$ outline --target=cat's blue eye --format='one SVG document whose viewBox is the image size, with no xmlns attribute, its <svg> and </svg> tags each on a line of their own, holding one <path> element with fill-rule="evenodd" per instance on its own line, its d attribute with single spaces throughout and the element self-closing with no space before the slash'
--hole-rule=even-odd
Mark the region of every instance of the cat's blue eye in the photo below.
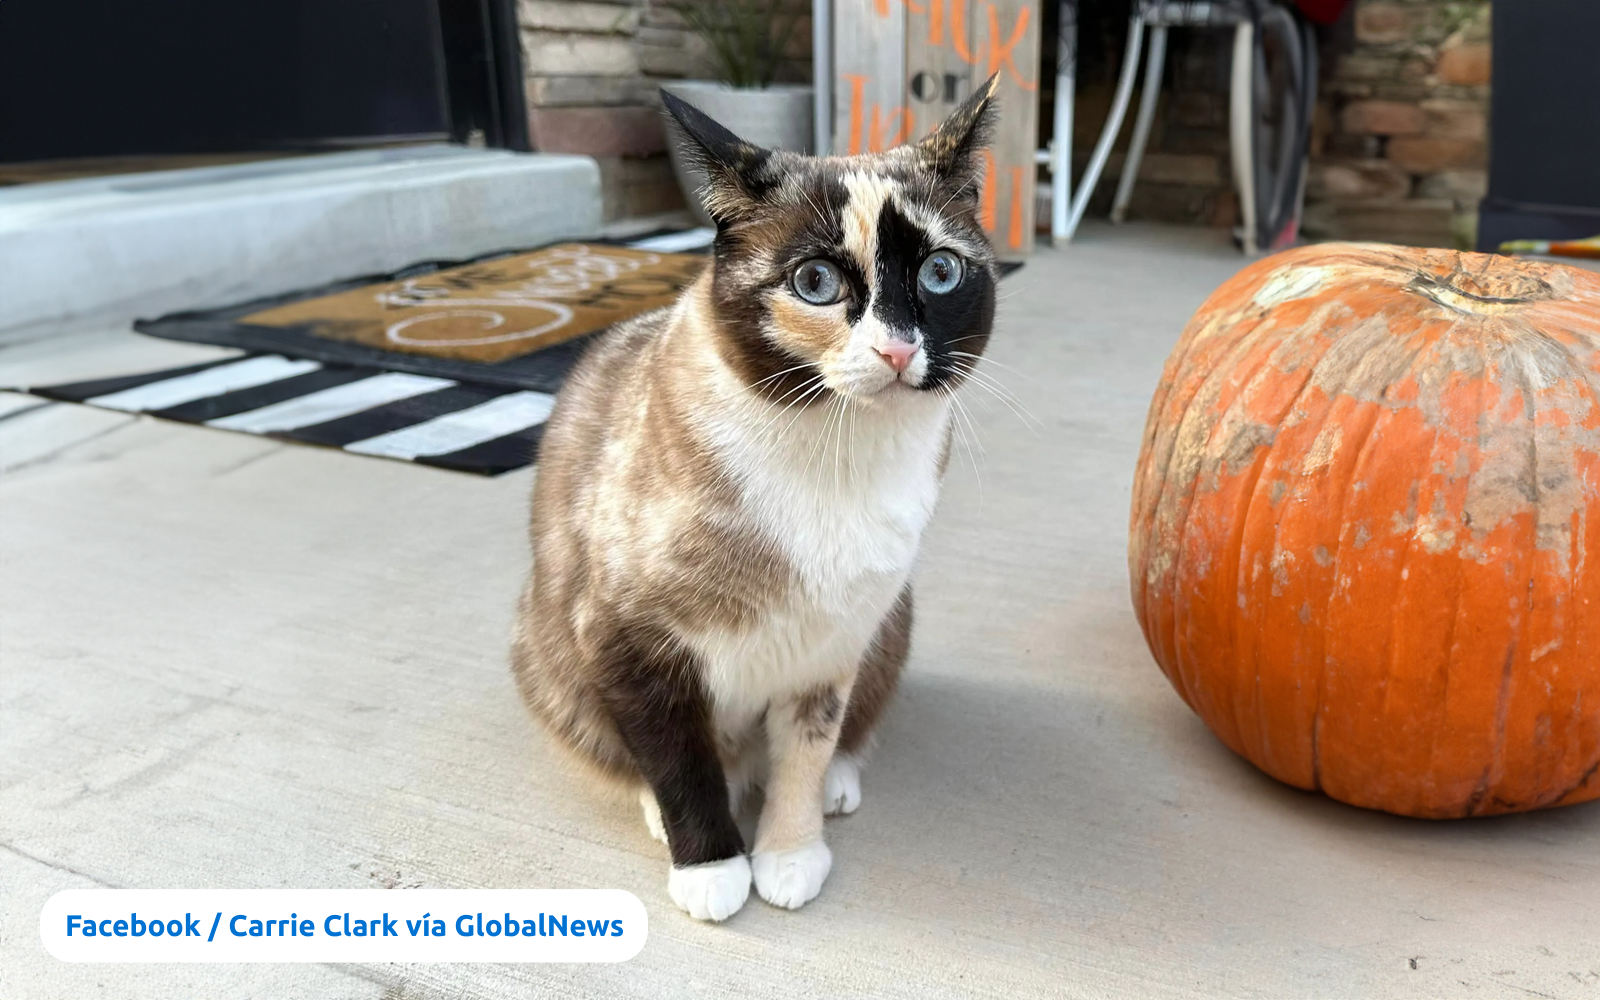
<svg viewBox="0 0 1600 1000">
<path fill-rule="evenodd" d="M 795 270 L 791 283 L 794 291 L 802 300 L 814 305 L 828 305 L 836 303 L 844 297 L 845 283 L 840 269 L 830 261 L 818 258 L 806 261 Z"/>
<path fill-rule="evenodd" d="M 919 270 L 918 279 L 920 285 L 928 292 L 934 294 L 945 294 L 953 290 L 961 283 L 964 273 L 964 266 L 961 259 L 952 252 L 940 250 L 933 253 L 925 258 Z"/>
</svg>

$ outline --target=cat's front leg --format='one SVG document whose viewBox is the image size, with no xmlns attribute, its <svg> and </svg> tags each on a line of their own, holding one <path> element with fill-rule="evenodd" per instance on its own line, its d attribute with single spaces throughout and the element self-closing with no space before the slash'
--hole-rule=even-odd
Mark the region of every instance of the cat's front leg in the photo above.
<svg viewBox="0 0 1600 1000">
<path fill-rule="evenodd" d="M 793 910 L 815 898 L 831 869 L 832 855 L 823 839 L 824 779 L 833 758 L 854 676 L 772 702 L 766 716 L 771 771 L 766 788 L 766 799 L 757 828 L 755 848 L 751 860 L 756 890 L 770 904 Z"/>
<path fill-rule="evenodd" d="M 654 797 L 672 858 L 668 887 L 670 897 L 695 919 L 721 921 L 739 910 L 748 897 L 752 876 L 743 841 L 731 812 L 727 782 L 716 744 L 712 716 L 694 655 L 670 639 L 652 635 L 640 641 L 618 640 L 608 652 L 602 697 L 612 721 Z"/>
</svg>

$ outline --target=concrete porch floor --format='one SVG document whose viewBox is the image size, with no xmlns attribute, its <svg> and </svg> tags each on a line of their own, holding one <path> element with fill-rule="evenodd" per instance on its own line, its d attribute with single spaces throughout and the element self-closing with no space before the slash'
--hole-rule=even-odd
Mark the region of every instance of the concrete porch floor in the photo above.
<svg viewBox="0 0 1600 1000">
<path fill-rule="evenodd" d="M 1042 252 L 1006 284 L 989 373 L 1014 390 L 1041 425 L 1036 434 L 1003 407 L 974 398 L 984 446 L 974 467 L 959 450 L 920 568 L 914 663 L 867 772 L 860 812 L 827 827 L 836 867 L 819 900 L 792 914 L 753 900 L 726 926 L 696 925 L 666 899 L 664 850 L 648 837 L 634 804 L 599 799 L 560 769 L 518 702 L 504 657 L 512 605 L 526 567 L 524 521 L 531 471 L 492 480 L 59 404 L 0 418 L 0 716 L 0 997 L 763 997 L 1594 996 L 1600 993 L 1600 805 L 1461 824 L 1415 822 L 1356 810 L 1276 784 L 1224 749 L 1176 697 L 1146 652 L 1129 606 L 1124 552 L 1129 483 L 1151 389 L 1187 316 L 1242 260 L 1212 232 L 1091 226 L 1069 250 Z M 56 890 L 94 888 L 621 887 L 635 892 L 651 914 L 650 942 L 636 960 L 617 966 L 63 965 L 42 950 L 37 914 Z M 110 331 L 0 349 L 0 383 L 62 381 L 181 363 L 218 352 Z"/>
</svg>

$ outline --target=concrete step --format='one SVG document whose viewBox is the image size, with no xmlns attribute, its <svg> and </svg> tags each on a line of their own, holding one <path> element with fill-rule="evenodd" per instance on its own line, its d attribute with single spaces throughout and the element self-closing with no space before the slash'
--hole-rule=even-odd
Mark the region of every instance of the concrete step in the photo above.
<svg viewBox="0 0 1600 1000">
<path fill-rule="evenodd" d="M 601 225 L 600 177 L 595 161 L 584 156 L 518 153 L 437 145 L 351 152 L 245 164 L 0 187 L 0 342 L 34 339 L 55 332 L 190 309 L 213 307 L 398 268 L 421 260 L 462 258 L 598 233 Z"/>
</svg>

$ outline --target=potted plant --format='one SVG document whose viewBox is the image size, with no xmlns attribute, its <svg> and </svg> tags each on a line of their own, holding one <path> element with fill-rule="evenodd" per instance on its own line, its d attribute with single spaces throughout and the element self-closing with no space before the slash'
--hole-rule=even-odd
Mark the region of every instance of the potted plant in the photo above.
<svg viewBox="0 0 1600 1000">
<path fill-rule="evenodd" d="M 812 150 L 813 87 L 776 82 L 790 39 L 801 17 L 794 0 L 688 0 L 678 9 L 687 26 L 706 41 L 718 77 L 713 80 L 682 80 L 662 84 L 664 89 L 698 108 L 742 138 L 764 148 L 808 152 Z M 680 149 L 677 135 L 669 146 L 673 167 L 692 210 L 705 223 L 710 224 L 698 197 L 705 176 L 687 162 Z"/>
</svg>

